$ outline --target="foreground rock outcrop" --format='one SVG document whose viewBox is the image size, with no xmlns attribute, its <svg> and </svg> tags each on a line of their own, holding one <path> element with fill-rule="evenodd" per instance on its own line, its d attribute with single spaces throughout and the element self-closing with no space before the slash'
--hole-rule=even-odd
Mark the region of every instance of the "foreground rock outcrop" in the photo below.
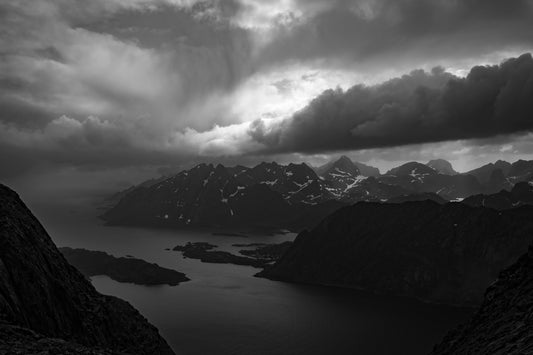
<svg viewBox="0 0 533 355">
<path fill-rule="evenodd" d="M 527 206 L 505 211 L 471 207 L 458 203 L 438 204 L 432 201 L 422 201 L 398 204 L 360 203 L 340 209 L 325 219 L 314 229 L 300 233 L 288 251 L 272 266 L 259 273 L 258 276 L 285 281 L 360 288 L 382 293 L 414 297 L 433 302 L 462 305 L 476 305 L 481 302 L 485 289 L 497 276 L 500 271 L 516 260 L 527 248 L 533 239 L 533 207 Z"/>
<path fill-rule="evenodd" d="M 15 192 L 0 184 L 0 322 L 19 329 L 12 338 L 3 336 L 0 346 L 16 348 L 17 340 L 27 336 L 29 345 L 35 339 L 42 338 L 44 352 L 48 343 L 53 344 L 57 338 L 88 347 L 107 348 L 109 353 L 115 352 L 133 354 L 174 354 L 171 349 L 155 328 L 135 309 L 128 303 L 115 297 L 101 295 L 78 270 L 69 264 L 58 250 L 42 226 L 20 199 Z M 41 353 L 30 349 L 21 353 Z M 10 334 L 6 327 L 2 334 Z M 28 333 L 19 330 L 28 329 Z M 15 342 L 10 345 L 10 339 Z"/>
<path fill-rule="evenodd" d="M 516 263 L 500 273 L 498 280 L 487 289 L 482 305 L 469 322 L 452 331 L 434 348 L 433 355 L 443 355 L 448 354 L 459 355 L 463 354 L 476 355 L 490 354 L 495 355 L 508 355 L 533 354 L 533 250 L 530 248 L 528 252 L 519 258 Z"/>
</svg>

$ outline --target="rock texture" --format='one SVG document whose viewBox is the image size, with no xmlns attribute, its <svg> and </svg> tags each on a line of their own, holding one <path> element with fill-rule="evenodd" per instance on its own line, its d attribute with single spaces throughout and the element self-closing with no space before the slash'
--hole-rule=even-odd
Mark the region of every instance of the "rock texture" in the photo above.
<svg viewBox="0 0 533 355">
<path fill-rule="evenodd" d="M 43 227 L 19 198 L 15 192 L 0 184 L 0 320 L 11 325 L 29 329 L 47 338 L 59 338 L 88 347 L 100 347 L 113 351 L 134 354 L 174 354 L 170 348 L 154 326 L 148 323 L 146 319 L 128 303 L 120 299 L 99 294 L 80 272 L 68 263 L 55 246 Z"/>
<path fill-rule="evenodd" d="M 112 279 L 119 282 L 125 282 L 143 285 L 160 285 L 165 284 L 173 286 L 189 280 L 184 274 L 174 270 L 161 267 L 157 264 L 149 263 L 141 259 L 122 257 L 118 258 L 101 251 L 94 251 L 83 249 L 75 249 L 66 247 L 58 248 L 70 264 L 74 266 L 87 277 L 99 275 L 107 275 Z"/>
<path fill-rule="evenodd" d="M 450 332 L 433 350 L 432 355 L 483 355 L 487 354 L 496 355 L 512 355 L 533 354 L 533 251 L 530 247 L 528 252 L 519 258 L 516 263 L 500 273 L 498 280 L 488 288 L 485 294 L 484 301 L 480 308 L 469 322 Z"/>
<path fill-rule="evenodd" d="M 72 355 L 124 355 L 124 354 L 107 349 L 95 347 L 86 347 L 76 343 L 66 341 L 62 339 L 46 337 L 29 329 L 2 323 L 0 323 L 0 354 L 19 355 L 47 355 L 51 354 Z"/>
<path fill-rule="evenodd" d="M 275 280 L 359 288 L 384 293 L 414 297 L 434 302 L 462 305 L 476 305 L 480 303 L 485 289 L 497 276 L 499 271 L 508 266 L 525 251 L 533 239 L 533 206 L 504 211 L 482 208 L 474 208 L 458 203 L 438 204 L 432 201 L 423 201 L 398 204 L 360 203 L 339 210 L 325 219 L 314 229 L 300 233 L 288 251 L 271 267 L 267 268 L 257 275 Z"/>
</svg>

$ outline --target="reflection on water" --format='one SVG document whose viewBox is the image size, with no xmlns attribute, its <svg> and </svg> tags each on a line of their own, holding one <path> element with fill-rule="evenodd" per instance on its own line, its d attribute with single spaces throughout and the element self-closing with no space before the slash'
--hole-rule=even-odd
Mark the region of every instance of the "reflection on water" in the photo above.
<svg viewBox="0 0 533 355">
<path fill-rule="evenodd" d="M 95 218 L 94 207 L 37 205 L 31 207 L 47 229 L 57 245 L 102 250 L 117 256 L 132 255 L 185 273 L 193 280 L 174 287 L 164 286 L 148 287 L 116 282 L 104 276 L 93 277 L 93 283 L 100 292 L 118 296 L 127 300 L 142 312 L 160 331 L 177 353 L 187 354 L 425 354 L 450 328 L 467 319 L 470 314 L 468 310 L 426 304 L 406 299 L 371 295 L 365 292 L 282 283 L 253 277 L 258 270 L 252 267 L 202 263 L 198 260 L 184 259 L 180 253 L 164 250 L 189 241 L 204 241 L 219 245 L 222 249 L 235 252 L 239 249 L 231 244 L 263 242 L 279 242 L 293 239 L 294 235 L 234 237 L 212 235 L 209 231 L 200 232 L 137 228 L 105 227 Z"/>
</svg>

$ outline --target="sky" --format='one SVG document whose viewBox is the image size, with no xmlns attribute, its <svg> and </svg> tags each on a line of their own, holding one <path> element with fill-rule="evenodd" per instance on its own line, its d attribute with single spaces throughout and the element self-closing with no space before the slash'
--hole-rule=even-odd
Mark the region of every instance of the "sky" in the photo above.
<svg viewBox="0 0 533 355">
<path fill-rule="evenodd" d="M 495 160 L 533 159 L 533 0 L 129 0 L 3 0 L 0 4 L 0 180 L 18 187 L 97 190 L 103 186 L 113 191 L 161 174 L 168 174 L 201 162 L 251 165 L 261 161 L 298 162 L 320 165 L 342 154 L 385 170 L 410 160 L 450 159 L 457 171 L 465 171 Z"/>
</svg>

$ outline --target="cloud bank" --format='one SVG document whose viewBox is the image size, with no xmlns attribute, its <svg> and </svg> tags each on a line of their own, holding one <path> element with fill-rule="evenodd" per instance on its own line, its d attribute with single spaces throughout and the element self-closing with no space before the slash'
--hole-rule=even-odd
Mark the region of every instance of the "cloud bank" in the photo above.
<svg viewBox="0 0 533 355">
<path fill-rule="evenodd" d="M 266 124 L 261 120 L 255 121 L 248 132 L 252 138 L 265 146 L 264 150 L 276 153 L 285 152 L 302 152 L 309 153 L 389 147 L 422 143 L 484 138 L 533 131 L 533 59 L 530 53 L 519 57 L 507 60 L 500 65 L 473 67 L 465 78 L 456 77 L 438 68 L 429 73 L 419 70 L 376 86 L 357 85 L 347 90 L 327 90 L 294 116 L 278 123 Z"/>
</svg>

